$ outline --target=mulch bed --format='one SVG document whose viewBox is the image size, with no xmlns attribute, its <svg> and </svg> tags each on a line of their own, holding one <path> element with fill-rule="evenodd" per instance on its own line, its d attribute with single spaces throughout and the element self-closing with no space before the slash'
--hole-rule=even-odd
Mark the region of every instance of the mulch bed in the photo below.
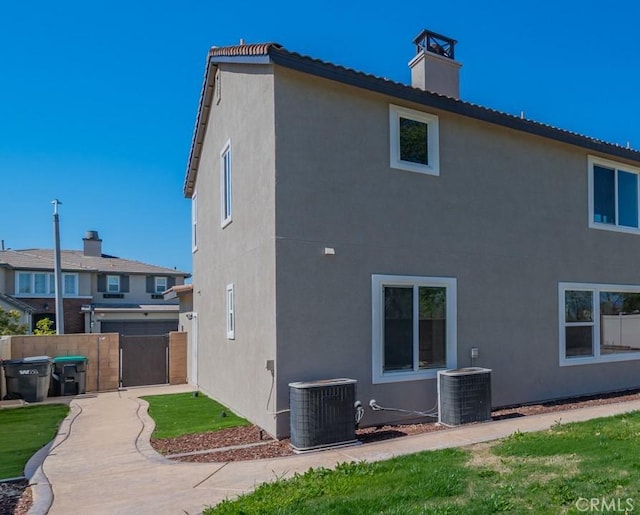
<svg viewBox="0 0 640 515">
<path fill-rule="evenodd" d="M 165 439 L 151 439 L 152 447 L 161 454 L 169 455 L 201 451 L 211 452 L 171 458 L 178 461 L 191 462 L 224 462 L 262 459 L 294 455 L 287 439 L 275 440 L 255 425 Z M 603 405 L 640 399 L 640 389 L 631 391 L 589 396 L 521 406 L 497 409 L 492 412 L 493 420 L 556 412 L 591 406 Z M 356 431 L 356 436 L 363 444 L 406 436 L 447 429 L 447 427 L 431 422 L 413 424 L 391 425 L 361 428 Z M 241 448 L 227 449 L 232 446 L 247 446 Z"/>
<path fill-rule="evenodd" d="M 31 490 L 28 486 L 28 481 L 24 479 L 16 481 L 0 483 L 0 515 L 26 515 L 32 504 L 32 499 Z"/>
</svg>

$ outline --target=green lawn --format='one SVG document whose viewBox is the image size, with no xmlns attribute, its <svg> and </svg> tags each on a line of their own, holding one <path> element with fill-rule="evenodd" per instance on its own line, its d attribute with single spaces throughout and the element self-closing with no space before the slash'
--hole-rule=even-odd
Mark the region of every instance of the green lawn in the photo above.
<svg viewBox="0 0 640 515">
<path fill-rule="evenodd" d="M 167 438 L 190 434 L 216 430 L 231 427 L 249 425 L 248 421 L 236 415 L 227 408 L 215 401 L 200 393 L 196 398 L 192 393 L 175 394 L 150 396 L 141 397 L 149 403 L 149 413 L 157 425 L 151 437 L 158 438 Z"/>
<path fill-rule="evenodd" d="M 503 440 L 464 448 L 419 453 L 382 462 L 341 464 L 336 470 L 316 469 L 288 480 L 278 480 L 260 487 L 235 501 L 227 501 L 207 510 L 204 514 L 373 514 L 463 514 L 518 513 L 553 514 L 595 512 L 640 510 L 640 411 L 626 415 L 572 424 L 557 424 L 548 431 L 526 434 L 518 432 Z"/>
<path fill-rule="evenodd" d="M 48 404 L 44 405 L 0 409 L 0 479 L 22 476 L 24 472 L 24 467 L 33 454 L 53 439 L 61 422 L 66 416 L 69 410 L 68 406 L 63 404 Z"/>
</svg>

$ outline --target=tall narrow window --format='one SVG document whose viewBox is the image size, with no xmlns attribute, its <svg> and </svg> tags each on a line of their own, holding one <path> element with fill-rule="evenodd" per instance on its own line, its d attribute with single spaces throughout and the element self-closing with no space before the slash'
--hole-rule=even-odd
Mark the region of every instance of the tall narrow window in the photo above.
<svg viewBox="0 0 640 515">
<path fill-rule="evenodd" d="M 198 211 L 197 206 L 198 202 L 197 193 L 194 193 L 192 197 L 192 251 L 196 251 L 198 247 L 197 220 L 198 222 Z"/>
<path fill-rule="evenodd" d="M 112 293 L 119 293 L 120 291 L 120 276 L 116 275 L 107 275 L 107 292 Z"/>
<path fill-rule="evenodd" d="M 63 274 L 63 289 L 64 295 L 68 295 L 72 296 L 77 295 L 77 281 L 78 277 L 74 274 Z"/>
<path fill-rule="evenodd" d="M 161 277 L 155 277 L 154 280 L 154 289 L 156 294 L 161 294 L 168 289 L 168 284 L 167 277 L 159 276 Z"/>
<path fill-rule="evenodd" d="M 235 339 L 235 307 L 234 288 L 234 284 L 229 284 L 226 288 L 226 331 L 228 339 Z"/>
<path fill-rule="evenodd" d="M 593 291 L 565 290 L 565 356 L 569 358 L 573 357 L 588 356 L 593 356 L 594 326 L 593 310 L 594 311 Z"/>
<path fill-rule="evenodd" d="M 44 273 L 34 273 L 34 294 L 48 294 L 47 287 L 47 278 L 48 274 Z"/>
<path fill-rule="evenodd" d="M 232 221 L 232 172 L 231 149 L 231 141 L 228 140 L 223 149 L 220 155 L 221 185 L 221 226 L 224 227 Z"/>
<path fill-rule="evenodd" d="M 32 293 L 31 284 L 32 273 L 18 273 L 18 285 L 17 294 L 28 294 Z"/>
</svg>

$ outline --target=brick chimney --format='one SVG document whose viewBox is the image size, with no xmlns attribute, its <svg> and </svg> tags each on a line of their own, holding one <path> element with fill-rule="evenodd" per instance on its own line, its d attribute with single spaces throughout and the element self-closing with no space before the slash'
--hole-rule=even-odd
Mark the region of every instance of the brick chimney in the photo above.
<svg viewBox="0 0 640 515">
<path fill-rule="evenodd" d="M 459 70 L 462 64 L 454 60 L 454 47 L 457 42 L 452 39 L 424 29 L 414 40 L 417 52 L 415 57 L 408 63 L 411 70 L 411 83 L 413 87 L 451 97 L 459 100 Z"/>
<path fill-rule="evenodd" d="M 84 256 L 91 257 L 102 257 L 102 241 L 99 237 L 97 231 L 88 230 L 83 239 L 83 250 Z"/>
</svg>

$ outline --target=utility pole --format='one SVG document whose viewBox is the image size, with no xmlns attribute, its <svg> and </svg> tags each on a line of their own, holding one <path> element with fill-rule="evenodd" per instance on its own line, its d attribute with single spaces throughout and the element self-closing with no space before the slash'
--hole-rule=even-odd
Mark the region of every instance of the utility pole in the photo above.
<svg viewBox="0 0 640 515">
<path fill-rule="evenodd" d="M 54 206 L 53 218 L 54 232 L 54 263 L 55 271 L 54 275 L 55 279 L 55 299 L 56 321 L 56 334 L 60 335 L 64 334 L 64 315 L 62 281 L 60 247 L 59 223 L 58 206 L 62 204 L 57 198 L 51 202 Z"/>
</svg>

